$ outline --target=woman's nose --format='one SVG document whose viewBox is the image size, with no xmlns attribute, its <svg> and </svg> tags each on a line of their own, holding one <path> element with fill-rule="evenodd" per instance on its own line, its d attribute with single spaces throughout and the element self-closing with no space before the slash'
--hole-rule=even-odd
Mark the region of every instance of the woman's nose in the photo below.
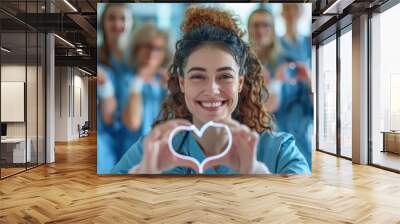
<svg viewBox="0 0 400 224">
<path fill-rule="evenodd" d="M 208 89 L 211 93 L 218 94 L 220 93 L 220 87 L 218 83 L 217 84 L 216 80 L 210 80 L 208 84 Z"/>
</svg>

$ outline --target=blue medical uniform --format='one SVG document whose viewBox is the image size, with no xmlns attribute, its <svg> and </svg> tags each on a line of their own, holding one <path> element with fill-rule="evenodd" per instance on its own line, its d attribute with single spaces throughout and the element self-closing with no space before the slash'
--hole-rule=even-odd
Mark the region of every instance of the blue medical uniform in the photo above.
<svg viewBox="0 0 400 224">
<path fill-rule="evenodd" d="M 278 131 L 286 132 L 291 134 L 295 137 L 297 146 L 306 159 L 311 170 L 312 164 L 312 159 L 311 138 L 312 134 L 313 112 L 313 103 L 310 94 L 310 87 L 308 83 L 304 81 L 299 81 L 295 84 L 287 83 L 282 83 L 279 98 L 279 109 L 274 113 Z"/>
<path fill-rule="evenodd" d="M 260 134 L 257 152 L 257 160 L 264 163 L 272 174 L 311 174 L 310 170 L 305 159 L 296 146 L 295 141 L 292 135 L 284 133 L 278 133 L 266 131 Z M 178 153 L 196 158 L 201 163 L 206 157 L 199 145 L 190 132 L 185 139 L 185 134 L 181 132 L 177 134 L 174 138 L 173 144 Z M 130 169 L 141 161 L 143 154 L 143 138 L 142 138 L 132 146 L 115 166 L 111 172 L 115 174 L 126 174 Z M 231 168 L 221 165 L 216 168 L 212 167 L 204 171 L 205 174 L 236 174 L 237 172 Z M 164 171 L 163 174 L 193 174 L 197 173 L 193 169 L 186 167 L 176 167 L 172 169 Z"/>
<path fill-rule="evenodd" d="M 289 83 L 283 82 L 280 86 L 278 97 L 279 97 L 279 105 L 278 110 L 274 114 L 276 119 L 277 129 L 279 131 L 290 133 L 295 137 L 297 146 L 307 160 L 310 170 L 312 166 L 312 155 L 311 142 L 313 118 L 313 103 L 310 95 L 311 91 L 309 84 L 305 81 L 299 81 L 295 83 Z M 283 50 L 282 55 L 285 61 L 305 64 L 311 70 L 311 38 L 303 36 L 298 36 L 294 42 L 289 41 L 285 36 L 279 39 Z"/>
<path fill-rule="evenodd" d="M 118 158 L 119 158 L 125 153 L 129 146 L 135 142 L 140 136 L 140 130 L 134 131 L 130 131 L 122 122 L 122 115 L 125 110 L 129 100 L 130 92 L 130 85 L 135 75 L 133 70 L 131 69 L 124 63 L 115 59 L 112 55 L 110 58 L 110 62 L 115 72 L 115 74 L 112 81 L 115 89 L 115 95 L 117 103 L 117 107 L 115 112 L 114 123 L 113 140 L 117 142 L 116 145 L 119 145 L 114 150 Z"/>
<path fill-rule="evenodd" d="M 118 122 L 115 122 L 109 125 L 105 124 L 102 119 L 102 112 L 100 106 L 100 97 L 99 97 L 101 89 L 98 89 L 97 94 L 97 155 L 97 173 L 109 173 L 116 162 L 118 162 L 119 158 L 115 150 L 119 146 L 117 146 L 113 136 L 116 131 L 118 126 Z M 113 80 L 115 75 L 112 69 L 104 65 L 98 64 L 98 66 L 102 68 L 105 72 L 106 79 L 114 84 L 112 80 Z"/>
<path fill-rule="evenodd" d="M 153 123 L 155 122 L 161 110 L 162 103 L 167 94 L 167 90 L 161 86 L 160 81 L 158 75 L 153 83 L 146 83 L 143 85 L 142 94 L 143 111 L 141 127 L 141 137 L 147 134 L 151 131 Z M 129 143 L 129 147 L 138 140 L 136 138 L 135 141 L 130 144 Z"/>
<path fill-rule="evenodd" d="M 153 83 L 145 83 L 141 92 L 143 105 L 142 122 L 140 128 L 133 131 L 127 128 L 122 122 L 122 115 L 128 103 L 130 95 L 130 85 L 135 75 L 134 71 L 130 69 L 124 63 L 120 62 L 111 55 L 110 62 L 113 65 L 112 69 L 106 69 L 110 72 L 109 78 L 111 81 L 115 90 L 115 96 L 117 103 L 117 107 L 114 116 L 114 120 L 113 124 L 106 126 L 103 131 L 99 131 L 98 137 L 99 149 L 103 150 L 99 153 L 98 162 L 98 173 L 109 173 L 112 167 L 123 155 L 129 148 L 133 144 L 142 136 L 148 133 L 151 129 L 151 127 L 160 111 L 162 102 L 167 93 L 167 92 L 160 84 L 158 76 Z"/>
<path fill-rule="evenodd" d="M 310 70 L 311 68 L 311 39 L 310 37 L 302 36 L 298 36 L 294 42 L 290 41 L 284 36 L 280 38 L 280 41 L 283 52 L 285 58 L 298 63 L 303 63 L 307 65 Z"/>
<path fill-rule="evenodd" d="M 122 61 L 117 60 L 113 55 L 110 55 L 109 60 L 111 66 L 109 67 L 105 65 L 99 65 L 104 69 L 107 74 L 107 78 L 111 82 L 114 89 L 114 96 L 117 102 L 117 106 L 114 115 L 113 123 L 109 125 L 105 125 L 102 120 L 101 112 L 97 106 L 98 116 L 97 117 L 98 125 L 102 128 L 98 130 L 98 161 L 97 166 L 99 174 L 110 173 L 112 168 L 119 160 L 132 143 L 127 139 L 132 138 L 138 139 L 141 134 L 130 132 L 122 123 L 121 117 L 129 99 L 129 85 L 134 76 L 132 70 Z"/>
</svg>

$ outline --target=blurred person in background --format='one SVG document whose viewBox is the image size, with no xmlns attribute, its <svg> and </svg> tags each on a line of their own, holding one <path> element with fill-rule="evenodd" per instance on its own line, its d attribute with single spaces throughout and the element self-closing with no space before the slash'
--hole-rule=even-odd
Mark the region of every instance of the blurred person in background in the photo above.
<svg viewBox="0 0 400 224">
<path fill-rule="evenodd" d="M 123 144 L 125 135 L 125 125 L 122 120 L 123 114 L 128 112 L 125 108 L 129 94 L 129 84 L 133 78 L 133 72 L 126 63 L 126 56 L 119 46 L 122 34 L 127 31 L 126 22 L 126 18 L 128 7 L 124 4 L 107 4 L 104 9 L 99 24 L 103 37 L 103 43 L 98 52 L 98 88 L 97 92 L 98 102 L 98 144 L 98 173 L 108 173 L 124 152 Z"/>
<path fill-rule="evenodd" d="M 129 32 L 130 27 L 126 27 L 127 17 L 130 11 L 126 4 L 120 3 L 113 3 L 109 4 L 106 4 L 100 19 L 100 27 L 103 37 L 103 44 L 99 48 L 98 62 L 103 65 L 111 68 L 115 73 L 120 74 L 128 72 L 128 74 L 131 70 L 127 63 L 128 56 L 129 56 L 128 52 L 122 50 L 120 44 L 122 35 L 126 32 Z"/>
<path fill-rule="evenodd" d="M 282 4 L 282 16 L 284 19 L 286 26 L 286 32 L 284 36 L 280 38 L 281 45 L 288 61 L 294 61 L 298 63 L 302 63 L 306 65 L 311 70 L 311 40 L 310 36 L 305 36 L 301 35 L 298 31 L 298 23 L 302 15 L 303 9 L 301 4 Z"/>
<path fill-rule="evenodd" d="M 263 72 L 266 85 L 270 91 L 270 97 L 267 103 L 267 107 L 270 112 L 274 112 L 278 109 L 279 101 L 278 103 L 279 95 L 279 86 L 276 86 L 274 80 L 275 80 L 276 72 L 278 66 L 283 63 L 283 57 L 281 53 L 281 50 L 278 37 L 276 35 L 275 28 L 275 24 L 273 16 L 269 10 L 263 9 L 257 9 L 251 13 L 248 20 L 249 43 L 252 48 L 256 53 L 262 64 L 264 68 Z"/>
<path fill-rule="evenodd" d="M 170 53 L 168 49 L 168 34 L 149 23 L 146 23 L 135 32 L 131 46 L 130 64 L 134 72 L 134 77 L 130 84 L 130 93 L 126 109 L 127 111 L 122 118 L 129 131 L 125 133 L 128 136 L 125 138 L 124 147 L 129 147 L 140 137 L 148 133 L 151 129 L 152 125 L 160 111 L 162 101 L 167 93 L 167 72 L 166 68 L 170 59 Z"/>
<path fill-rule="evenodd" d="M 284 61 L 277 69 L 275 80 L 279 87 L 279 103 L 278 110 L 274 113 L 276 120 L 278 130 L 290 133 L 294 135 L 299 148 L 307 160 L 308 164 L 311 170 L 312 159 L 311 154 L 311 142 L 313 118 L 313 106 L 311 86 L 310 76 L 311 60 L 311 42 L 309 37 L 301 36 L 298 32 L 298 22 L 302 14 L 302 9 L 300 4 L 282 4 L 282 15 L 286 24 L 286 33 L 281 39 L 282 52 Z"/>
<path fill-rule="evenodd" d="M 275 76 L 276 70 L 279 64 L 282 63 L 283 58 L 281 52 L 279 41 L 275 31 L 275 24 L 273 16 L 268 10 L 264 9 L 257 9 L 251 13 L 249 17 L 248 22 L 249 41 L 250 45 L 256 53 L 262 64 L 267 68 L 267 72 L 269 77 L 274 78 Z"/>
</svg>

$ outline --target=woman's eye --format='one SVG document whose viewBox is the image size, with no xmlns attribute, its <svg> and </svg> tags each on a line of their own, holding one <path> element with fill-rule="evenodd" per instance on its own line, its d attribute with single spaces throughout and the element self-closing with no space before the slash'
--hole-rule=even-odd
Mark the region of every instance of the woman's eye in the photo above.
<svg viewBox="0 0 400 224">
<path fill-rule="evenodd" d="M 231 79 L 234 77 L 230 74 L 222 74 L 221 76 L 220 74 L 220 79 L 226 80 Z"/>
<path fill-rule="evenodd" d="M 197 80 L 195 79 L 199 80 L 204 79 L 204 76 L 199 74 L 195 74 L 195 75 L 190 76 L 190 79 L 194 79 Z"/>
</svg>

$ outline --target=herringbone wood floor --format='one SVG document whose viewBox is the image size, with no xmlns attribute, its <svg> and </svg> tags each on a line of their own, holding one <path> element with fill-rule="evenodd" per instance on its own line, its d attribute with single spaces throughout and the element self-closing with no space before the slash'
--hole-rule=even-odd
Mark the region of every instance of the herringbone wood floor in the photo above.
<svg viewBox="0 0 400 224">
<path fill-rule="evenodd" d="M 400 223 L 400 175 L 372 167 L 355 165 L 348 161 L 318 152 L 314 153 L 313 176 L 256 176 L 216 177 L 114 176 L 100 176 L 96 174 L 96 138 L 90 137 L 79 141 L 56 145 L 56 163 L 40 167 L 7 179 L 0 181 L 0 223 L 176 223 L 354 223 Z"/>
</svg>

